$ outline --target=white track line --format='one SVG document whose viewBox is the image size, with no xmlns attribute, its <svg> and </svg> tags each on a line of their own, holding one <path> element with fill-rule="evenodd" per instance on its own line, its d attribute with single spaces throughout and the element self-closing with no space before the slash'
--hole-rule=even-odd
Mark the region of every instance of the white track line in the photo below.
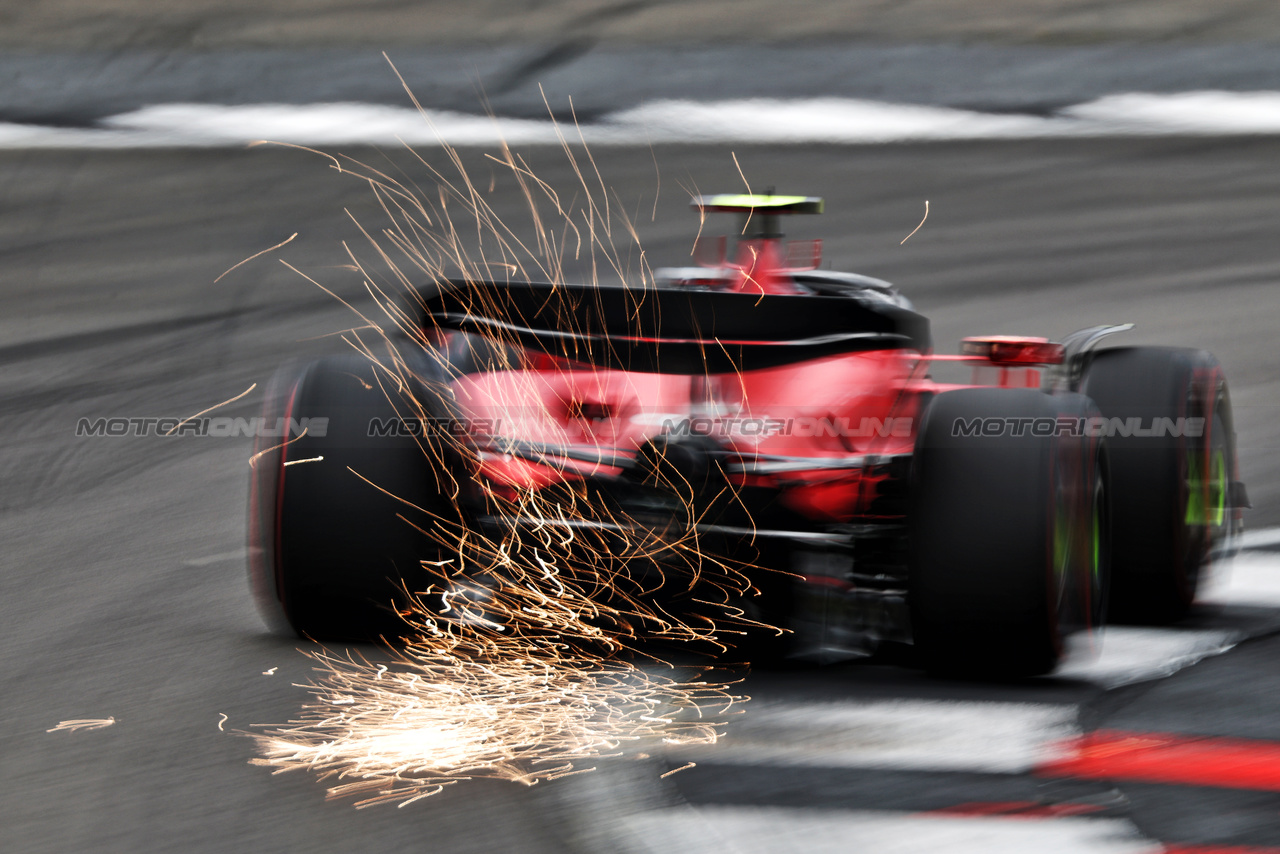
<svg viewBox="0 0 1280 854">
<path fill-rule="evenodd" d="M 672 750 L 669 760 L 739 765 L 1023 773 L 1054 755 L 1060 743 L 1079 732 L 1075 705 L 905 700 L 810 703 L 752 702 L 729 726 L 718 744 Z M 621 819 L 629 850 L 646 853 L 831 854 L 853 851 L 871 854 L 994 854 L 998 852 L 1100 852 L 1104 854 L 1156 854 L 1165 850 L 1161 844 L 1144 838 L 1130 821 L 1112 818 L 962 817 L 923 813 L 850 810 L 808 810 L 773 807 L 681 807 L 627 815 Z M 1107 630 L 1100 655 L 1067 663 L 1055 677 L 1087 680 L 1105 688 L 1167 676 L 1204 658 L 1227 650 L 1243 636 L 1242 632 L 1118 627 Z M 1209 602 L 1280 605 L 1280 556 L 1246 552 L 1217 568 L 1215 583 L 1204 598 Z"/>
<path fill-rule="evenodd" d="M 1105 630 L 1099 655 L 1083 654 L 1068 660 L 1054 675 L 1058 677 L 1084 680 L 1108 689 L 1170 675 L 1207 657 L 1222 654 L 1247 637 L 1246 632 L 1230 630 L 1156 629 L 1115 626 Z M 1199 601 L 1208 604 L 1280 608 L 1280 554 L 1244 551 L 1233 559 L 1215 564 Z M 1258 531 L 1253 542 L 1269 542 L 1280 530 Z"/>
<path fill-rule="evenodd" d="M 1159 854 L 1164 846 L 1142 837 L 1128 820 L 1068 818 L 1033 820 L 1010 818 L 975 818 L 872 811 L 827 811 L 764 807 L 702 807 L 635 814 L 624 819 L 626 827 L 644 846 L 642 850 L 654 852 L 765 854 L 888 854 L 995 854 L 999 852 L 1047 854 Z"/>
<path fill-rule="evenodd" d="M 1220 604 L 1249 605 L 1263 607 L 1280 607 L 1280 553 L 1259 551 L 1243 551 L 1232 560 L 1220 562 L 1215 566 L 1208 584 L 1200 600 L 1207 603 Z M 1264 541 L 1267 534 L 1280 534 L 1280 530 L 1258 531 L 1258 541 Z"/>
<path fill-rule="evenodd" d="M 667 143 L 815 143 L 862 144 L 907 141 L 1248 134 L 1280 135 L 1280 92 L 1212 92 L 1112 95 L 1064 109 L 1055 116 L 996 114 L 932 106 L 837 98 L 787 99 L 743 99 L 712 102 L 661 100 L 610 114 L 595 123 L 557 128 L 548 120 L 509 119 L 361 103 L 227 105 L 183 103 L 155 105 L 107 118 L 95 130 L 0 123 L 0 148 L 113 148 L 239 146 L 261 138 L 299 145 L 392 144 L 433 145 L 442 140 L 454 145 L 560 144 L 561 134 L 596 145 Z"/>
<path fill-rule="evenodd" d="M 1261 549 L 1274 546 L 1280 546 L 1280 527 L 1273 527 L 1250 531 L 1246 531 L 1240 539 L 1241 549 Z"/>
<path fill-rule="evenodd" d="M 883 768 L 1010 773 L 1021 773 L 1052 757 L 1052 744 L 1077 734 L 1075 706 L 1066 705 L 908 700 L 868 702 L 782 703 L 755 701 L 746 705 L 744 713 L 730 722 L 725 736 L 714 745 L 682 747 L 669 753 L 672 760 L 796 766 Z"/>
<path fill-rule="evenodd" d="M 1166 677 L 1205 658 L 1221 654 L 1229 650 L 1243 637 L 1241 633 L 1223 630 L 1152 629 L 1117 626 L 1104 629 L 1100 653 L 1091 656 L 1086 654 L 1070 659 L 1054 673 L 1055 677 L 1087 681 L 1105 689 Z"/>
<path fill-rule="evenodd" d="M 981 771 L 1018 773 L 1043 760 L 1052 744 L 1075 733 L 1076 708 L 1070 705 L 902 700 L 807 703 L 752 702 L 728 725 L 726 736 L 715 745 L 679 749 L 672 758 L 737 763 Z M 1203 659 L 1226 652 L 1245 637 L 1243 632 L 1229 630 L 1153 629 L 1117 626 L 1105 630 L 1100 654 L 1073 657 L 1052 677 L 1087 681 L 1105 689 L 1168 676 Z M 1280 556 L 1244 553 L 1219 570 L 1219 583 L 1205 598 L 1209 602 L 1280 605 Z"/>
<path fill-rule="evenodd" d="M 1079 733 L 1075 705 L 904 700 L 819 703 L 750 703 L 740 718 L 730 721 L 719 744 L 674 750 L 669 760 L 796 767 L 839 767 L 1023 773 L 1052 756 L 1061 741 Z M 620 822 L 631 853 L 740 854 L 916 854 L 992 854 L 1034 851 L 1038 854 L 1156 854 L 1166 849 L 1158 842 L 1142 838 L 1133 823 L 1119 818 L 958 817 L 876 810 L 827 810 L 769 807 L 682 807 L 626 815 Z M 1068 662 L 1055 676 L 1090 681 L 1107 688 L 1164 676 L 1231 648 L 1243 635 L 1228 631 L 1120 628 L 1107 629 L 1100 655 Z M 1215 583 L 1204 598 L 1216 603 L 1280 604 L 1280 555 L 1246 552 L 1217 568 Z"/>
</svg>

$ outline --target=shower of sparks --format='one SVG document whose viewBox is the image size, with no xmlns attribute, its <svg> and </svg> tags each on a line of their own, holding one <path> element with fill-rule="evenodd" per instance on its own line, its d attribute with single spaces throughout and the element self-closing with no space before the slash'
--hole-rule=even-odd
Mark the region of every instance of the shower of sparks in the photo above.
<svg viewBox="0 0 1280 854">
<path fill-rule="evenodd" d="M 602 757 L 648 755 L 666 745 L 716 741 L 724 718 L 740 701 L 728 676 L 666 664 L 651 650 L 682 646 L 696 654 L 722 653 L 754 623 L 739 605 L 756 592 L 743 568 L 700 549 L 690 483 L 666 482 L 665 487 L 685 500 L 686 515 L 658 533 L 590 501 L 580 479 L 566 478 L 556 486 L 484 488 L 485 513 L 504 521 L 503 534 L 485 534 L 405 502 L 401 517 L 438 542 L 443 557 L 423 556 L 432 583 L 409 592 L 403 643 L 374 662 L 352 652 L 309 651 L 318 672 L 300 718 L 255 734 L 260 764 L 278 772 L 307 768 L 331 782 L 330 796 L 355 796 L 357 806 L 417 801 L 461 780 L 486 777 L 531 784 L 589 770 Z M 538 281 L 561 285 L 569 264 L 588 269 L 587 282 L 629 285 L 637 309 L 655 285 L 637 234 L 621 205 L 608 205 L 609 192 L 591 155 L 562 138 L 563 150 L 579 183 L 564 195 L 536 176 L 523 158 L 505 146 L 487 159 L 511 183 L 529 218 L 519 229 L 501 219 L 485 196 L 505 190 L 473 186 L 457 151 L 442 145 L 447 173 L 412 151 L 434 185 L 432 194 L 344 156 L 329 157 L 336 169 L 366 182 L 388 221 L 376 232 L 356 223 L 367 242 L 369 258 L 345 246 L 377 310 L 354 309 L 361 322 L 343 337 L 377 366 L 376 377 L 391 399 L 411 401 L 405 419 L 438 417 L 455 404 L 446 383 L 460 376 L 443 350 L 443 332 L 414 314 L 426 297 L 449 288 L 472 301 L 470 316 L 503 317 L 489 289 L 469 286 L 484 282 Z M 511 371 L 489 406 L 516 424 L 545 393 L 538 384 L 598 362 L 590 341 L 558 356 L 561 367 L 526 372 L 515 338 L 491 330 L 487 369 Z M 473 473 L 495 454 L 464 436 L 426 431 L 416 439 L 433 464 L 441 495 L 457 496 Z M 655 603 L 656 588 L 676 593 L 689 608 L 674 615 Z M 591 465 L 544 457 L 537 465 L 589 473 Z M 636 567 L 661 568 L 660 580 L 632 575 Z M 565 307 L 554 307 L 563 330 L 575 323 Z M 615 234 L 624 235 L 626 255 L 615 248 Z"/>
<path fill-rule="evenodd" d="M 478 658 L 464 643 L 448 652 L 417 642 L 379 679 L 376 666 L 351 655 L 315 653 L 324 675 L 306 717 L 259 739 L 260 763 L 281 770 L 306 767 L 333 781 L 331 796 L 359 796 L 358 806 L 409 801 L 439 791 L 443 786 L 472 777 L 496 777 L 529 785 L 573 773 L 581 761 L 621 755 L 630 747 L 644 742 L 707 743 L 716 739 L 716 724 L 701 717 L 700 703 L 710 698 L 731 702 L 723 686 L 648 674 L 624 661 L 585 661 L 570 655 L 543 654 L 523 659 Z"/>
<path fill-rule="evenodd" d="M 55 732 L 70 731 L 91 730 L 100 729 L 111 726 L 116 722 L 113 716 L 105 719 L 82 719 L 61 721 L 54 727 L 45 731 L 49 733 Z"/>
</svg>

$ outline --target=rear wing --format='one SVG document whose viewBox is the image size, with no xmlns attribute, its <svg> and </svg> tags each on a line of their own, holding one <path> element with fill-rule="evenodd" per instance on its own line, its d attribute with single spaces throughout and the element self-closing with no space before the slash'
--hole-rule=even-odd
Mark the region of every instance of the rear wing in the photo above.
<svg viewBox="0 0 1280 854">
<path fill-rule="evenodd" d="M 824 209 L 824 200 L 819 197 L 743 194 L 717 194 L 719 195 L 697 196 L 692 201 L 692 206 L 702 212 L 750 213 L 773 214 L 822 214 Z"/>
<path fill-rule="evenodd" d="M 772 367 L 847 352 L 890 349 L 931 350 L 928 320 L 908 309 L 841 296 L 766 295 L 656 287 L 557 285 L 545 283 L 447 282 L 438 291 L 417 293 L 416 307 L 423 333 L 453 329 L 595 366 L 635 371 L 686 374 L 726 373 Z"/>
<path fill-rule="evenodd" d="M 821 214 L 824 210 L 824 199 L 817 197 L 776 195 L 770 194 L 727 194 L 696 196 L 690 204 L 701 213 L 736 213 L 742 216 L 741 235 L 748 239 L 777 239 L 783 236 L 778 218 L 783 215 L 800 214 Z"/>
</svg>

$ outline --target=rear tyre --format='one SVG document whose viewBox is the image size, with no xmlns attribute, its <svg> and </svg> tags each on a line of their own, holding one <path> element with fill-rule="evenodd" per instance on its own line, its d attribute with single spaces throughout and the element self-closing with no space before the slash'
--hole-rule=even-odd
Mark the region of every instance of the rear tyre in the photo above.
<svg viewBox="0 0 1280 854">
<path fill-rule="evenodd" d="M 251 582 L 260 611 L 270 626 L 313 639 L 368 641 L 399 638 L 411 630 L 399 613 L 410 604 L 404 590 L 424 591 L 435 577 L 421 562 L 446 560 L 450 555 L 428 531 L 461 519 L 451 496 L 466 482 L 458 454 L 430 430 L 417 437 L 397 427 L 401 418 L 416 424 L 421 411 L 432 417 L 446 416 L 445 386 L 437 380 L 398 387 L 395 380 L 362 356 L 325 358 L 302 369 L 278 373 L 267 396 L 266 424 L 306 424 L 307 432 L 260 440 L 251 478 L 249 545 Z"/>
<path fill-rule="evenodd" d="M 914 458 L 910 507 L 911 553 L 909 593 L 914 642 L 919 660 L 928 669 L 946 674 L 998 678 L 1026 677 L 1050 672 L 1062 658 L 1067 639 L 1078 630 L 1093 631 L 1101 626 L 1107 592 L 1107 504 L 1104 450 L 1098 442 L 1059 426 L 1060 415 L 1075 423 L 1094 410 L 1079 395 L 1050 396 L 1031 390 L 966 389 L 940 394 L 931 403 L 918 434 Z"/>
<path fill-rule="evenodd" d="M 1095 353 L 1083 376 L 1080 392 L 1093 399 L 1108 421 L 1114 515 L 1113 562 L 1114 570 L 1113 615 L 1122 622 L 1168 623 L 1186 616 L 1214 553 L 1225 549 L 1238 524 L 1238 512 L 1231 504 L 1232 484 L 1238 479 L 1233 421 L 1227 385 L 1218 361 L 1208 352 L 1177 348 L 1137 347 L 1105 350 Z M 1131 435 L 1134 427 L 1157 435 Z"/>
</svg>

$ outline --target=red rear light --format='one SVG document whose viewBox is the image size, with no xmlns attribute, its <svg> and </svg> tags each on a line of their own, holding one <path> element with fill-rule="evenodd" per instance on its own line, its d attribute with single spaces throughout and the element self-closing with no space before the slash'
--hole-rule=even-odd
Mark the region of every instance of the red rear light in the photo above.
<svg viewBox="0 0 1280 854">
<path fill-rule="evenodd" d="M 1061 364 L 1064 357 L 1064 348 L 1062 344 L 1043 338 L 1031 338 L 1011 336 L 966 337 L 962 342 L 961 351 L 963 355 L 980 357 L 998 365 L 1038 365 Z"/>
</svg>

